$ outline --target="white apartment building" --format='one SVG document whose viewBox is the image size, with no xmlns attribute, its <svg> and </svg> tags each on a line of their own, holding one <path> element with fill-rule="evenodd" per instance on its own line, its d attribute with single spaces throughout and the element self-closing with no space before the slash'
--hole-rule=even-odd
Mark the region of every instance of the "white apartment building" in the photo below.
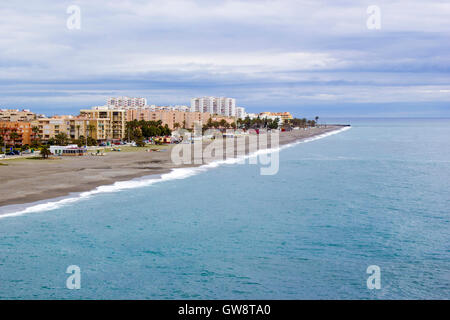
<svg viewBox="0 0 450 320">
<path fill-rule="evenodd" d="M 147 100 L 146 98 L 124 97 L 112 97 L 108 98 L 107 103 L 108 108 L 115 109 L 119 109 L 136 108 L 143 107 L 147 105 Z"/>
<path fill-rule="evenodd" d="M 193 112 L 199 112 L 203 113 L 208 112 L 212 114 L 215 113 L 214 110 L 214 97 L 203 97 L 201 98 L 192 98 L 191 101 L 191 107 L 190 111 Z M 216 109 L 217 111 L 217 106 Z"/>
<path fill-rule="evenodd" d="M 203 112 L 201 113 L 208 112 L 214 114 L 226 116 L 236 116 L 236 103 L 234 98 L 218 97 L 203 97 L 199 98 L 191 98 L 191 106 L 190 111 L 193 112 Z"/>
<path fill-rule="evenodd" d="M 236 107 L 236 116 L 237 118 L 244 119 L 247 115 L 246 111 L 245 113 L 245 108 L 241 107 Z"/>
</svg>

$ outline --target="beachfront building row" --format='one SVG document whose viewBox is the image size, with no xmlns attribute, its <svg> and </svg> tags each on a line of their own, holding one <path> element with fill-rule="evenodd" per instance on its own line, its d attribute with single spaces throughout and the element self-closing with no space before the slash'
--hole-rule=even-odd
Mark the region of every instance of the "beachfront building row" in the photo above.
<svg viewBox="0 0 450 320">
<path fill-rule="evenodd" d="M 191 129 L 197 124 L 201 126 L 207 123 L 210 120 L 219 122 L 224 119 L 230 125 L 236 121 L 234 118 L 206 113 L 194 112 L 172 111 L 153 111 L 149 109 L 143 109 L 139 108 L 124 110 L 120 110 L 110 109 L 104 106 L 87 109 L 81 109 L 79 116 L 65 115 L 54 116 L 49 118 L 41 118 L 28 122 L 16 122 L 2 121 L 0 127 L 0 134 L 7 145 L 30 145 L 35 138 L 45 141 L 56 138 L 59 134 L 64 134 L 70 139 L 78 139 L 81 137 L 91 137 L 97 141 L 124 140 L 126 137 L 126 122 L 134 120 L 155 121 L 161 121 L 161 125 L 166 125 L 172 130 L 180 128 Z M 17 136 L 13 134 L 14 140 L 10 138 L 11 132 L 16 132 Z"/>
<path fill-rule="evenodd" d="M 293 116 L 288 112 L 280 112 L 276 113 L 270 112 L 263 112 L 261 113 L 248 113 L 247 116 L 251 119 L 255 119 L 259 117 L 261 119 L 267 119 L 274 120 L 278 119 L 280 125 L 284 123 L 288 120 L 293 119 Z"/>
<path fill-rule="evenodd" d="M 236 116 L 236 101 L 234 98 L 218 97 L 202 97 L 198 98 L 191 98 L 191 105 L 190 112 L 198 112 L 207 113 L 225 116 L 234 117 Z"/>
<path fill-rule="evenodd" d="M 92 109 L 87 110 L 81 110 L 79 116 L 66 115 L 47 118 L 39 118 L 30 122 L 22 121 L 18 122 L 0 121 L 0 135 L 3 139 L 6 145 L 30 145 L 34 139 L 38 138 L 42 141 L 47 141 L 55 138 L 60 134 L 64 134 L 71 139 L 78 139 L 81 137 L 91 137 L 96 140 L 100 141 L 105 140 L 123 140 L 125 137 L 125 112 L 122 110 L 111 110 L 105 111 Z M 14 131 L 17 135 L 11 135 Z"/>
<path fill-rule="evenodd" d="M 189 129 L 193 128 L 194 124 L 197 123 L 201 124 L 207 122 L 210 117 L 210 113 L 190 112 L 181 111 L 163 110 L 155 110 L 143 108 L 137 108 L 133 109 L 129 109 L 125 111 L 126 117 L 126 121 L 138 120 L 139 121 L 143 120 L 146 121 L 161 121 L 162 125 L 166 125 L 172 130 L 179 128 L 184 128 Z"/>
<path fill-rule="evenodd" d="M 261 118 L 273 117 L 277 117 L 280 119 L 280 123 L 283 123 L 287 121 L 288 120 L 293 119 L 293 116 L 288 112 L 276 112 L 278 113 L 270 112 L 263 112 L 259 114 Z"/>
<path fill-rule="evenodd" d="M 108 110 L 104 111 L 96 109 L 81 110 L 79 116 L 65 115 L 59 116 L 55 116 L 48 118 L 40 118 L 31 122 L 31 127 L 37 127 L 37 134 L 42 141 L 47 141 L 62 133 L 66 134 L 69 139 L 78 139 L 81 137 L 91 137 L 96 140 L 122 140 L 125 136 L 125 116 L 123 110 Z"/>
</svg>

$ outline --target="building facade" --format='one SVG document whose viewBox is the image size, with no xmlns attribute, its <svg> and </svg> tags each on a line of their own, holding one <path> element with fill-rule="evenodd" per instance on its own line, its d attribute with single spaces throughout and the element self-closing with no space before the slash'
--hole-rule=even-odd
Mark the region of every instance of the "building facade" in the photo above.
<svg viewBox="0 0 450 320">
<path fill-rule="evenodd" d="M 18 121 L 13 122 L 9 121 L 0 121 L 0 134 L 4 140 L 4 144 L 10 146 L 16 145 L 17 146 L 30 145 L 32 141 L 33 132 L 32 131 L 32 127 L 30 122 Z"/>
<path fill-rule="evenodd" d="M 132 109 L 125 110 L 126 117 L 126 121 L 130 121 L 134 120 L 141 121 L 141 120 L 148 121 L 156 121 L 160 120 L 162 125 L 166 125 L 172 130 L 178 128 L 182 128 L 191 129 L 195 123 L 203 124 L 207 122 L 210 117 L 210 113 L 192 112 L 179 111 L 167 110 L 158 110 L 142 108 L 138 108 Z"/>
<path fill-rule="evenodd" d="M 86 109 L 80 110 L 80 116 L 87 119 L 86 129 L 89 134 L 89 136 L 99 141 L 112 140 L 122 140 L 125 138 L 126 120 L 125 110 L 110 109 L 107 107 L 94 107 L 91 109 Z"/>
<path fill-rule="evenodd" d="M 146 98 L 126 97 L 109 97 L 107 101 L 107 105 L 109 108 L 116 109 L 121 109 L 132 108 L 143 107 L 147 105 L 147 100 Z"/>
<path fill-rule="evenodd" d="M 20 110 L 18 109 L 0 109 L 0 121 L 5 121 L 16 122 L 21 121 L 30 122 L 36 119 L 37 115 L 29 110 L 27 109 Z"/>
<path fill-rule="evenodd" d="M 270 112 L 263 112 L 259 114 L 260 118 L 265 118 L 272 119 L 279 118 L 280 120 L 280 124 L 282 124 L 286 122 L 288 120 L 293 119 L 292 115 L 288 112 L 280 112 L 276 113 Z"/>
<path fill-rule="evenodd" d="M 31 123 L 32 127 L 38 127 L 38 135 L 41 140 L 46 141 L 50 139 L 55 138 L 58 134 L 63 133 L 67 135 L 71 139 L 77 139 L 81 136 L 86 136 L 87 118 L 73 116 L 71 115 L 67 115 L 63 116 L 54 116 L 50 118 L 40 118 L 35 120 Z"/>
<path fill-rule="evenodd" d="M 244 119 L 247 115 L 246 111 L 245 113 L 245 108 L 241 107 L 236 107 L 236 117 L 240 119 Z"/>
<path fill-rule="evenodd" d="M 226 116 L 232 117 L 236 116 L 236 102 L 234 98 L 218 97 L 203 97 L 199 98 L 191 98 L 191 105 L 190 112 L 201 112 Z"/>
</svg>

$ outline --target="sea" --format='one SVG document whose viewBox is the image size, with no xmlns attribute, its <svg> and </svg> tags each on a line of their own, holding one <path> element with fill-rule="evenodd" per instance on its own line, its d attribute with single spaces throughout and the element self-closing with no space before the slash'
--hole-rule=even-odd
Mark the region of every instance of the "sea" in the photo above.
<svg viewBox="0 0 450 320">
<path fill-rule="evenodd" d="M 228 161 L 197 168 L 177 169 L 166 175 L 146 177 L 104 186 L 91 191 L 11 209 L 0 216 L 0 299 L 450 299 L 450 119 L 360 119 L 324 119 L 322 123 L 349 123 L 350 129 L 282 147 L 279 151 L 279 172 L 273 175 L 260 175 L 260 165 Z"/>
</svg>

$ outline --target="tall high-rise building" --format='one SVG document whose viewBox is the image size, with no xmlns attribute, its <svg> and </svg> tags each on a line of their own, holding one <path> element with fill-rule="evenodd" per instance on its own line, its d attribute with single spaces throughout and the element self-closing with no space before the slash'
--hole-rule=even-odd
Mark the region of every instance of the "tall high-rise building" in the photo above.
<svg viewBox="0 0 450 320">
<path fill-rule="evenodd" d="M 197 98 L 191 98 L 191 107 L 190 112 L 207 112 L 213 114 L 221 115 L 226 116 L 236 116 L 236 103 L 234 98 L 218 97 L 201 97 Z"/>
<path fill-rule="evenodd" d="M 147 105 L 147 100 L 146 98 L 126 97 L 110 97 L 107 102 L 107 106 L 112 109 L 125 109 L 130 108 L 143 107 Z"/>
</svg>

